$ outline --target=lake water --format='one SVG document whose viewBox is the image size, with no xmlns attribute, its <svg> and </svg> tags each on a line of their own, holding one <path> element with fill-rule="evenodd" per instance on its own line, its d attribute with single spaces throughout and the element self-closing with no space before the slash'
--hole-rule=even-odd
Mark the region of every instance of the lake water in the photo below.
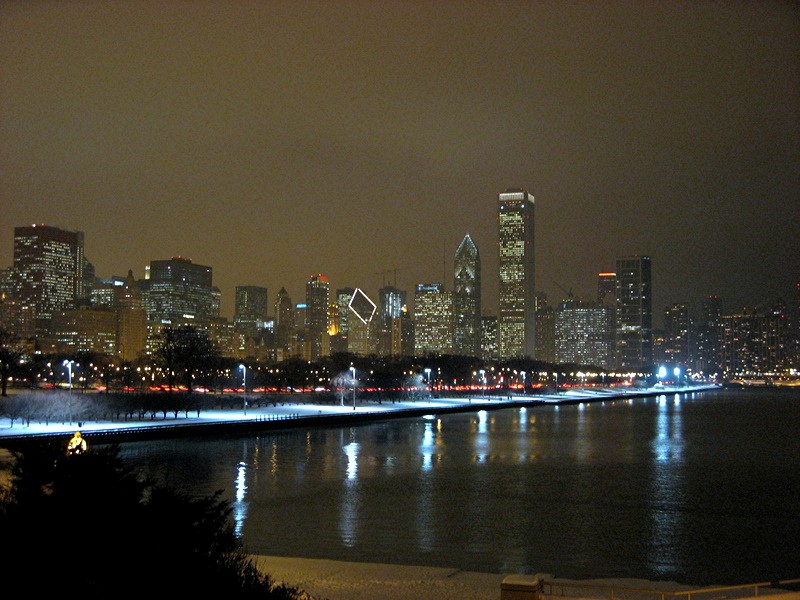
<svg viewBox="0 0 800 600">
<path fill-rule="evenodd" d="M 800 390 L 719 390 L 715 391 L 574 405 L 519 408 L 394 420 L 351 427 L 301 429 L 244 436 L 123 443 L 122 455 L 127 462 L 170 485 L 199 497 L 220 490 L 232 506 L 235 524 L 248 552 L 271 555 L 448 567 L 495 573 L 547 573 L 566 578 L 632 577 L 700 585 L 747 583 L 800 577 Z"/>
</svg>

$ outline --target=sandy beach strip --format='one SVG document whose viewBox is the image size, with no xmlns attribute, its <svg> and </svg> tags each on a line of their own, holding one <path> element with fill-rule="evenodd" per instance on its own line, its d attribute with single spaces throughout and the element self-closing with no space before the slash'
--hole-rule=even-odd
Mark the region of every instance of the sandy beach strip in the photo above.
<svg viewBox="0 0 800 600">
<path fill-rule="evenodd" d="M 369 599 L 392 600 L 496 600 L 500 597 L 501 583 L 506 575 L 463 571 L 456 569 L 432 567 L 350 562 L 321 559 L 291 558 L 253 555 L 254 562 L 262 572 L 267 574 L 274 580 L 297 588 L 320 600 L 360 600 Z"/>
</svg>

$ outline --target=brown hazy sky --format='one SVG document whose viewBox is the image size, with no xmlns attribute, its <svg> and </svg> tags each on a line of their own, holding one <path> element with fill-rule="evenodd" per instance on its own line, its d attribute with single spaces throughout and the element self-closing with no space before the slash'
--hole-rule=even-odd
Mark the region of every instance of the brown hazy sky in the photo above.
<svg viewBox="0 0 800 600">
<path fill-rule="evenodd" d="M 652 256 L 655 322 L 669 302 L 688 302 L 695 313 L 704 295 L 719 294 L 728 310 L 789 296 L 800 277 L 800 13 L 796 2 L 376 2 L 138 1 L 130 2 L 0 2 L 0 268 L 13 264 L 13 227 L 39 222 L 85 232 L 87 255 L 103 278 L 132 271 L 141 278 L 149 261 L 181 255 L 210 267 L 230 318 L 235 285 L 266 285 L 271 303 L 283 285 L 296 303 L 303 300 L 305 283 L 314 272 L 329 275 L 332 289 L 359 286 L 374 298 L 384 280 L 412 293 L 415 283 L 443 281 L 452 289 L 452 256 L 465 233 L 471 234 L 482 256 L 484 308 L 492 314 L 497 308 L 497 192 L 522 186 L 536 195 L 536 285 L 556 301 L 568 290 L 583 298 L 594 297 L 597 271 L 612 270 L 617 256 L 641 254 Z"/>
</svg>

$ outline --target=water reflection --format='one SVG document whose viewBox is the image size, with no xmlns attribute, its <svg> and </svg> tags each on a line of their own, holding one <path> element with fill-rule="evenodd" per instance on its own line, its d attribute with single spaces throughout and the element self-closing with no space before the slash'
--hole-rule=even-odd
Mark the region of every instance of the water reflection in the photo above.
<svg viewBox="0 0 800 600">
<path fill-rule="evenodd" d="M 684 443 L 680 398 L 677 394 L 671 399 L 664 395 L 658 397 L 658 409 L 655 428 L 655 435 L 652 442 L 653 466 L 653 476 L 651 480 L 651 495 L 653 502 L 653 509 L 651 513 L 651 541 L 649 545 L 649 558 L 659 574 L 672 572 L 676 565 L 671 564 L 680 553 L 676 551 L 676 546 L 682 535 L 683 524 L 683 511 L 678 509 L 683 500 L 684 487 L 683 463 Z"/>
<path fill-rule="evenodd" d="M 428 420 L 424 425 L 424 429 L 420 446 L 422 453 L 422 469 L 420 470 L 417 508 L 415 522 L 418 549 L 423 552 L 430 552 L 433 548 L 433 533 L 435 529 L 432 497 L 433 493 L 433 478 L 430 472 L 432 468 L 434 452 L 436 444 L 436 436 L 434 432 L 434 424 Z M 441 421 L 437 421 L 437 430 L 441 425 Z"/>
<path fill-rule="evenodd" d="M 473 439 L 474 457 L 477 462 L 481 463 L 486 461 L 490 449 L 489 439 L 487 432 L 488 414 L 486 410 L 482 410 L 477 412 L 477 432 Z"/>
<path fill-rule="evenodd" d="M 359 502 L 357 477 L 358 471 L 358 465 L 359 443 L 352 442 L 342 447 L 347 458 L 346 477 L 341 509 L 340 532 L 342 543 L 347 547 L 353 547 L 357 540 L 358 514 Z"/>
</svg>

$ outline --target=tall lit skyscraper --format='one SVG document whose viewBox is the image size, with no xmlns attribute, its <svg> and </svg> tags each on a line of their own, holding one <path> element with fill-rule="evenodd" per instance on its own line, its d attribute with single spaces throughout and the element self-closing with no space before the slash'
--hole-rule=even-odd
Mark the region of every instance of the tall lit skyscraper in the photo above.
<svg viewBox="0 0 800 600">
<path fill-rule="evenodd" d="M 468 233 L 463 239 L 455 253 L 454 270 L 453 307 L 454 331 L 453 352 L 458 355 L 479 357 L 481 352 L 481 267 L 479 251 Z"/>
<path fill-rule="evenodd" d="M 329 278 L 322 274 L 314 274 L 306 284 L 306 324 L 309 334 L 311 360 L 315 361 L 330 353 L 330 348 L 328 332 L 329 286 Z"/>
<path fill-rule="evenodd" d="M 415 291 L 414 307 L 415 335 L 415 355 L 419 357 L 429 354 L 448 354 L 452 352 L 453 329 L 452 324 L 452 295 L 444 290 L 444 285 L 440 283 L 417 284 Z"/>
<path fill-rule="evenodd" d="M 687 303 L 674 303 L 666 308 L 664 312 L 665 353 L 666 361 L 673 366 L 679 366 L 684 369 L 689 365 L 689 340 L 690 322 Z"/>
<path fill-rule="evenodd" d="M 194 264 L 190 258 L 176 256 L 166 260 L 152 260 L 146 272 L 143 288 L 144 305 L 150 320 L 174 326 L 187 323 L 202 327 L 206 326 L 211 319 L 219 316 L 219 304 L 218 291 L 212 286 L 212 267 Z"/>
<path fill-rule="evenodd" d="M 617 259 L 616 310 L 616 361 L 617 369 L 623 371 L 637 371 L 650 368 L 652 361 L 652 302 L 651 259 L 647 256 L 631 256 Z"/>
<path fill-rule="evenodd" d="M 85 266 L 83 233 L 79 231 L 73 232 L 46 225 L 32 225 L 27 227 L 16 227 L 14 234 L 13 282 L 13 296 L 20 306 L 34 313 L 36 332 L 19 332 L 30 334 L 47 332 L 54 313 L 72 308 L 76 300 L 86 295 L 83 288 L 85 281 L 83 270 Z"/>
<path fill-rule="evenodd" d="M 510 189 L 498 195 L 499 235 L 499 267 L 500 273 L 498 331 L 498 352 L 501 359 L 528 357 L 535 358 L 535 309 L 534 268 L 534 196 L 523 189 Z"/>
</svg>

